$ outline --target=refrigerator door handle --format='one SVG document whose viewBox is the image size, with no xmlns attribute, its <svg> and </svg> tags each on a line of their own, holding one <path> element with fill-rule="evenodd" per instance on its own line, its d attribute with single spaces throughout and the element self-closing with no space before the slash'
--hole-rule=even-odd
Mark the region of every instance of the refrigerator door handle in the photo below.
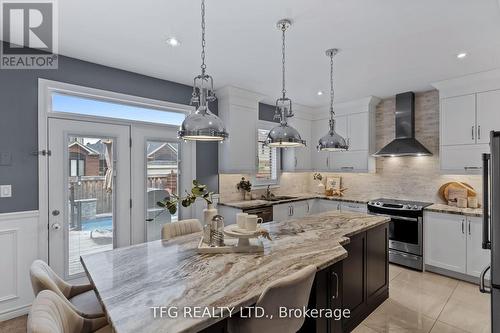
<svg viewBox="0 0 500 333">
<path fill-rule="evenodd" d="M 483 188 L 483 213 L 482 248 L 485 249 L 491 249 L 491 244 L 489 232 L 490 226 L 490 221 L 489 198 L 489 163 L 491 156 L 490 154 L 483 154 Z"/>
<path fill-rule="evenodd" d="M 486 287 L 485 284 L 485 277 L 486 273 L 490 270 L 491 266 L 489 265 L 490 266 L 485 267 L 481 273 L 480 276 L 480 288 L 479 288 L 481 293 L 486 293 L 490 294 L 491 292 L 491 287 Z"/>
</svg>

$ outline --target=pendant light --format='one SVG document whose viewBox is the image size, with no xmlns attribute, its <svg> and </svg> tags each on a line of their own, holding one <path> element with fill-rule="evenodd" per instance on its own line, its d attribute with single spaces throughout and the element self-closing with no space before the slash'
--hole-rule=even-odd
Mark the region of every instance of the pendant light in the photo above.
<svg viewBox="0 0 500 333">
<path fill-rule="evenodd" d="M 348 149 L 348 145 L 346 142 L 346 140 L 335 131 L 335 114 L 333 106 L 334 98 L 333 75 L 333 57 L 340 51 L 337 49 L 330 49 L 326 51 L 326 55 L 330 58 L 330 83 L 331 87 L 330 92 L 330 110 L 329 131 L 327 134 L 319 139 L 319 144 L 317 147 L 319 151 L 340 151 Z"/>
<path fill-rule="evenodd" d="M 205 53 L 205 48 L 206 44 L 205 37 L 205 0 L 201 1 L 201 27 L 202 31 L 201 40 L 202 51 L 201 52 L 201 74 L 194 78 L 191 104 L 198 104 L 197 110 L 186 117 L 182 124 L 178 133 L 179 138 L 186 140 L 201 141 L 224 141 L 228 136 L 224 126 L 223 121 L 209 110 L 208 103 L 216 100 L 213 87 L 213 79 L 210 75 L 206 74 Z"/>
<path fill-rule="evenodd" d="M 302 139 L 298 131 L 287 123 L 287 119 L 293 116 L 292 105 L 292 101 L 286 97 L 285 80 L 285 32 L 291 26 L 291 21 L 287 19 L 283 19 L 277 23 L 277 27 L 282 33 L 282 96 L 276 100 L 276 109 L 274 119 L 280 119 L 280 125 L 273 128 L 268 134 L 265 144 L 271 147 L 285 148 L 290 147 L 303 147 L 306 145 L 306 141 Z"/>
</svg>

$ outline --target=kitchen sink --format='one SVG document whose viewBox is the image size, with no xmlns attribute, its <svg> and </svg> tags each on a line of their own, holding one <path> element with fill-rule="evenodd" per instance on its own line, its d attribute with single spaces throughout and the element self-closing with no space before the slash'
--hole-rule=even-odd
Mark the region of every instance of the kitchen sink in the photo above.
<svg viewBox="0 0 500 333">
<path fill-rule="evenodd" d="M 261 199 L 268 201 L 278 201 L 285 200 L 296 199 L 299 197 L 291 196 L 275 196 L 268 198 L 264 197 Z"/>
</svg>

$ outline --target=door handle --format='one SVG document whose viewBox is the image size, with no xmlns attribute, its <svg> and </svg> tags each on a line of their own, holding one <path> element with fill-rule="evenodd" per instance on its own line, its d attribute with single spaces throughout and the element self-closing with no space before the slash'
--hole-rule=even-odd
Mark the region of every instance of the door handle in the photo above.
<svg viewBox="0 0 500 333">
<path fill-rule="evenodd" d="M 464 222 L 463 218 L 461 222 L 461 226 L 462 234 L 466 233 L 465 232 L 464 227 Z"/>
<path fill-rule="evenodd" d="M 469 237 L 471 234 L 471 223 L 472 222 L 468 221 L 468 231 Z"/>
<path fill-rule="evenodd" d="M 327 157 L 326 160 L 326 166 L 329 167 L 329 157 Z"/>
<path fill-rule="evenodd" d="M 335 295 L 332 296 L 332 299 L 336 299 L 338 298 L 339 290 L 339 278 L 337 273 L 336 272 L 332 272 L 333 277 L 334 276 L 336 280 L 336 284 Z"/>
<path fill-rule="evenodd" d="M 481 293 L 491 293 L 491 287 L 486 287 L 485 284 L 485 277 L 486 273 L 490 270 L 491 266 L 488 266 L 484 268 L 480 275 L 480 287 L 479 289 Z"/>
<path fill-rule="evenodd" d="M 475 128 L 474 124 L 471 129 L 471 135 L 473 141 L 474 139 L 474 126 Z"/>
<path fill-rule="evenodd" d="M 54 210 L 50 213 L 54 216 L 56 216 L 60 215 L 60 211 L 58 210 Z"/>
<path fill-rule="evenodd" d="M 298 161 L 297 162 L 297 157 L 294 157 L 294 162 L 295 160 L 294 165 L 296 167 L 297 167 Z"/>
<path fill-rule="evenodd" d="M 481 127 L 482 126 L 478 125 L 477 136 L 478 140 L 482 139 L 481 138 Z"/>
<path fill-rule="evenodd" d="M 51 225 L 52 229 L 56 230 L 60 230 L 61 229 L 61 225 L 58 223 L 54 223 Z"/>
</svg>

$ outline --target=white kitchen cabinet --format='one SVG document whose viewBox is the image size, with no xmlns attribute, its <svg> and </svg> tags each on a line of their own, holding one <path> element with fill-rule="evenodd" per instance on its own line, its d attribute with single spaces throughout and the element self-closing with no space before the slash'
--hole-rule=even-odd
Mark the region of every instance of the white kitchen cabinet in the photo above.
<svg viewBox="0 0 500 333">
<path fill-rule="evenodd" d="M 317 204 L 318 208 L 317 210 L 319 214 L 320 213 L 330 211 L 339 211 L 341 208 L 341 203 L 338 201 L 322 199 L 319 199 Z"/>
<path fill-rule="evenodd" d="M 487 266 L 488 266 L 491 260 L 491 251 L 482 249 L 482 218 L 478 217 L 467 217 L 467 274 L 478 278 L 482 270 Z"/>
<path fill-rule="evenodd" d="M 474 144 L 472 145 L 463 145 L 441 146 L 441 150 L 440 157 L 441 163 L 440 167 L 442 171 L 451 173 L 455 172 L 462 173 L 479 173 L 482 167 L 482 154 L 490 151 L 489 144 Z"/>
<path fill-rule="evenodd" d="M 300 118 L 296 115 L 295 117 L 289 119 L 289 124 L 295 128 L 300 134 L 302 139 L 306 141 L 306 147 L 282 149 L 281 152 L 283 157 L 282 160 L 283 165 L 282 166 L 283 171 L 309 171 L 312 169 L 311 156 L 311 150 L 316 150 L 317 142 L 313 142 L 311 139 L 311 122 L 312 121 Z"/>
<path fill-rule="evenodd" d="M 372 157 L 368 157 L 368 151 L 348 151 L 334 152 L 330 153 L 328 162 L 327 163 L 330 168 L 330 171 L 341 172 L 366 172 L 372 169 L 374 170 L 375 162 Z"/>
<path fill-rule="evenodd" d="M 273 206 L 273 220 L 278 221 L 286 221 L 291 219 L 300 218 L 310 215 L 312 212 L 311 200 L 302 200 L 300 201 L 291 202 L 289 203 L 277 204 Z"/>
<path fill-rule="evenodd" d="M 429 212 L 424 212 L 424 260 L 426 264 L 435 267 L 468 275 L 477 278 L 481 272 L 490 262 L 490 251 L 482 249 L 482 219 L 479 217 L 471 217 L 460 215 Z"/>
<path fill-rule="evenodd" d="M 290 204 L 286 203 L 282 204 L 279 204 L 273 205 L 273 220 L 276 221 L 280 222 L 289 220 L 291 217 L 291 211 Z"/>
<path fill-rule="evenodd" d="M 228 86 L 217 91 L 219 106 L 218 110 L 220 118 L 222 119 L 229 134 L 229 138 L 219 145 L 219 173 L 244 173 L 255 174 L 257 166 L 257 133 L 258 111 L 258 102 L 261 96 L 251 92 L 234 87 Z"/>
<path fill-rule="evenodd" d="M 476 94 L 470 94 L 468 95 L 446 98 L 441 100 L 441 116 L 440 120 L 441 124 L 441 145 L 455 145 L 476 144 Z"/>
<path fill-rule="evenodd" d="M 489 144 L 490 140 L 489 133 L 494 130 L 500 130 L 500 90 L 495 90 L 477 94 L 477 126 L 476 133 L 477 143 Z"/>
<path fill-rule="evenodd" d="M 429 212 L 425 212 L 424 217 L 424 264 L 460 273 L 466 273 L 466 256 L 467 252 L 466 241 L 466 217 L 458 215 L 437 213 Z"/>
<path fill-rule="evenodd" d="M 357 212 L 366 213 L 367 211 L 367 205 L 365 204 L 356 203 L 346 202 L 342 202 L 340 206 L 340 210 L 343 211 Z"/>
<path fill-rule="evenodd" d="M 369 124 L 370 120 L 366 113 L 357 113 L 349 115 L 348 120 L 348 132 L 347 139 L 349 143 L 349 151 L 369 151 L 369 139 L 370 129 Z"/>
</svg>

